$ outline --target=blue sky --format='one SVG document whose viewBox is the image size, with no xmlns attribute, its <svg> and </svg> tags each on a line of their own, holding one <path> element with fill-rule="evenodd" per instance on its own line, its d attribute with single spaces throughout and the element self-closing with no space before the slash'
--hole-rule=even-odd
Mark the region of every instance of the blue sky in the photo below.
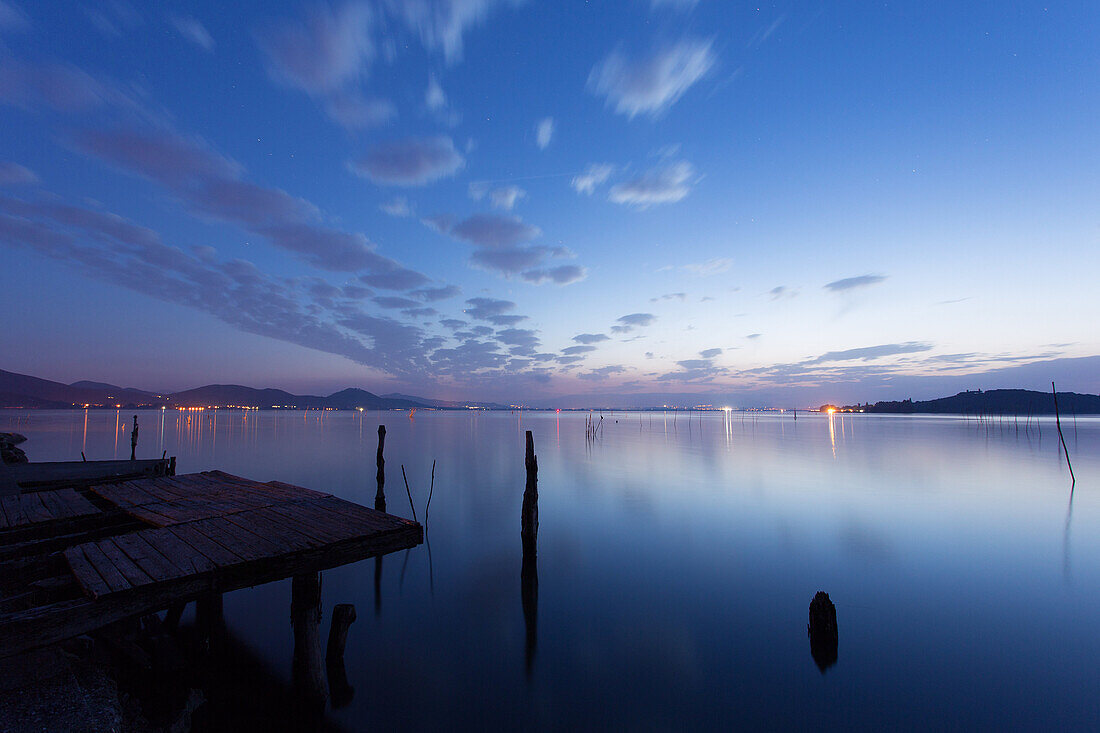
<svg viewBox="0 0 1100 733">
<path fill-rule="evenodd" d="M 1099 9 L 1092 3 L 744 3 L 713 0 L 630 0 L 586 3 L 497 0 L 386 0 L 334 3 L 65 3 L 0 0 L 0 303 L 7 317 L 3 368 L 68 381 L 86 378 L 164 390 L 224 381 L 319 392 L 351 385 L 438 397 L 522 400 L 591 393 L 722 394 L 741 402 L 929 396 L 949 387 L 1040 386 L 1050 375 L 1068 388 L 1098 392 L 1098 215 Z"/>
</svg>

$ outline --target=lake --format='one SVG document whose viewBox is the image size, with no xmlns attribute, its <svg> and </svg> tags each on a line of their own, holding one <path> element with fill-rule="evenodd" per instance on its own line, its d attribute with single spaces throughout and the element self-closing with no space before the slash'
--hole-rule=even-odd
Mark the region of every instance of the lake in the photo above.
<svg viewBox="0 0 1100 733">
<path fill-rule="evenodd" d="M 994 728 L 1096 729 L 1100 717 L 1100 419 L 1076 417 L 1062 422 L 1077 481 L 1074 492 L 1053 421 L 976 420 L 960 417 L 731 413 L 605 413 L 598 438 L 586 440 L 587 413 L 419 412 L 172 411 L 141 411 L 138 457 L 178 456 L 179 474 L 215 468 L 263 481 L 279 479 L 373 506 L 377 425 L 386 424 L 387 509 L 411 517 L 401 472 L 403 464 L 428 542 L 382 560 L 367 560 L 323 573 L 324 634 L 333 605 L 352 602 L 357 611 L 344 659 L 354 697 L 328 717 L 344 729 L 577 729 L 682 730 L 744 728 Z M 31 461 L 128 458 L 130 411 L 0 411 L 0 430 L 25 433 Z M 289 684 L 291 672 L 290 581 L 228 593 L 223 602 L 229 633 L 275 682 Z M 533 431 L 538 462 L 537 620 L 528 584 L 528 615 L 524 613 L 520 527 L 524 431 Z M 814 659 L 807 634 L 808 605 L 817 591 L 826 591 L 837 608 L 836 661 Z M 430 510 L 425 512 L 433 461 L 436 472 Z M 276 694 L 261 687 L 237 694 Z"/>
</svg>

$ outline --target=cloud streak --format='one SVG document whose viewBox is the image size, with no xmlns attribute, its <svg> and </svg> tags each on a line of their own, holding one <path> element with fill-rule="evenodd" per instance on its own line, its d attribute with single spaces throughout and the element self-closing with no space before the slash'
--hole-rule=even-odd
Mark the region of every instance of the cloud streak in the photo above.
<svg viewBox="0 0 1100 733">
<path fill-rule="evenodd" d="M 692 86 L 705 76 L 715 63 L 711 40 L 684 39 L 641 57 L 630 57 L 618 51 L 612 53 L 593 69 L 589 76 L 587 85 L 589 92 L 606 97 L 608 106 L 614 107 L 615 111 L 632 119 L 642 113 L 656 118 L 666 111 Z"/>
</svg>

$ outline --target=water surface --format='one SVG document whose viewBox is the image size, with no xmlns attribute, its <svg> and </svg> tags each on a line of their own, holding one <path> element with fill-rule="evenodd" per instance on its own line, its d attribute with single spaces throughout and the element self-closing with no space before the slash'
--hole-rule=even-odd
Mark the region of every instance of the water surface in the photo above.
<svg viewBox="0 0 1100 733">
<path fill-rule="evenodd" d="M 837 728 L 1095 728 L 1100 722 L 1100 552 L 1100 420 L 1081 418 L 1062 422 L 1078 482 L 1073 493 L 1053 422 L 986 421 L 941 417 L 644 413 L 606 413 L 598 440 L 585 440 L 585 413 L 353 412 L 229 411 L 180 412 L 140 412 L 139 458 L 176 454 L 180 473 L 216 468 L 260 480 L 281 479 L 373 506 L 376 426 L 387 425 L 387 499 L 390 512 L 411 516 L 400 471 L 404 464 L 421 521 L 434 459 L 436 471 L 425 546 L 385 557 L 377 594 L 373 559 L 323 573 L 324 626 L 334 603 L 353 603 L 359 616 L 349 636 L 345 663 L 354 698 L 328 715 L 346 729 L 607 728 L 655 730 L 812 727 Z M 109 411 L 0 411 L 0 429 L 23 432 L 30 460 L 128 457 L 130 413 Z M 290 582 L 282 581 L 225 596 L 228 629 L 276 680 L 289 683 L 293 640 L 289 620 Z M 539 463 L 537 615 L 523 613 L 520 516 L 524 488 L 523 435 L 533 430 Z M 821 589 L 836 603 L 839 632 L 838 660 L 822 672 L 812 656 L 806 630 L 808 602 Z"/>
</svg>

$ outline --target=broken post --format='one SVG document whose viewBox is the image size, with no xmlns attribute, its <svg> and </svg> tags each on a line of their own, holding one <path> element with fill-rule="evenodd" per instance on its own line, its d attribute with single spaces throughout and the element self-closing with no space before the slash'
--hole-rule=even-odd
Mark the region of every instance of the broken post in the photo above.
<svg viewBox="0 0 1100 733">
<path fill-rule="evenodd" d="M 1075 478 L 1067 448 L 1060 424 L 1060 417 L 1057 399 L 1057 394 L 1055 384 L 1052 380 L 1052 390 L 1056 416 L 1056 424 L 1057 430 L 1065 456 L 1071 477 L 1072 484 L 1075 485 Z"/>
<path fill-rule="evenodd" d="M 357 619 L 354 605 L 343 603 L 336 605 L 333 609 L 326 651 L 326 665 L 328 677 L 330 697 L 334 708 L 344 707 L 353 699 L 354 689 L 348 682 L 344 662 L 344 653 L 349 626 Z"/>
<path fill-rule="evenodd" d="M 377 470 L 376 474 L 377 486 L 375 501 L 375 510 L 386 512 L 386 504 L 384 492 L 384 483 L 385 479 L 384 466 L 385 461 L 383 455 L 386 432 L 385 425 L 379 425 L 378 430 L 378 444 L 376 456 L 376 462 Z"/>
<path fill-rule="evenodd" d="M 809 612 L 808 635 L 810 639 L 811 653 L 814 660 L 823 675 L 829 666 L 836 664 L 838 656 L 838 632 L 835 606 L 826 592 L 818 591 L 810 603 Z"/>
</svg>

